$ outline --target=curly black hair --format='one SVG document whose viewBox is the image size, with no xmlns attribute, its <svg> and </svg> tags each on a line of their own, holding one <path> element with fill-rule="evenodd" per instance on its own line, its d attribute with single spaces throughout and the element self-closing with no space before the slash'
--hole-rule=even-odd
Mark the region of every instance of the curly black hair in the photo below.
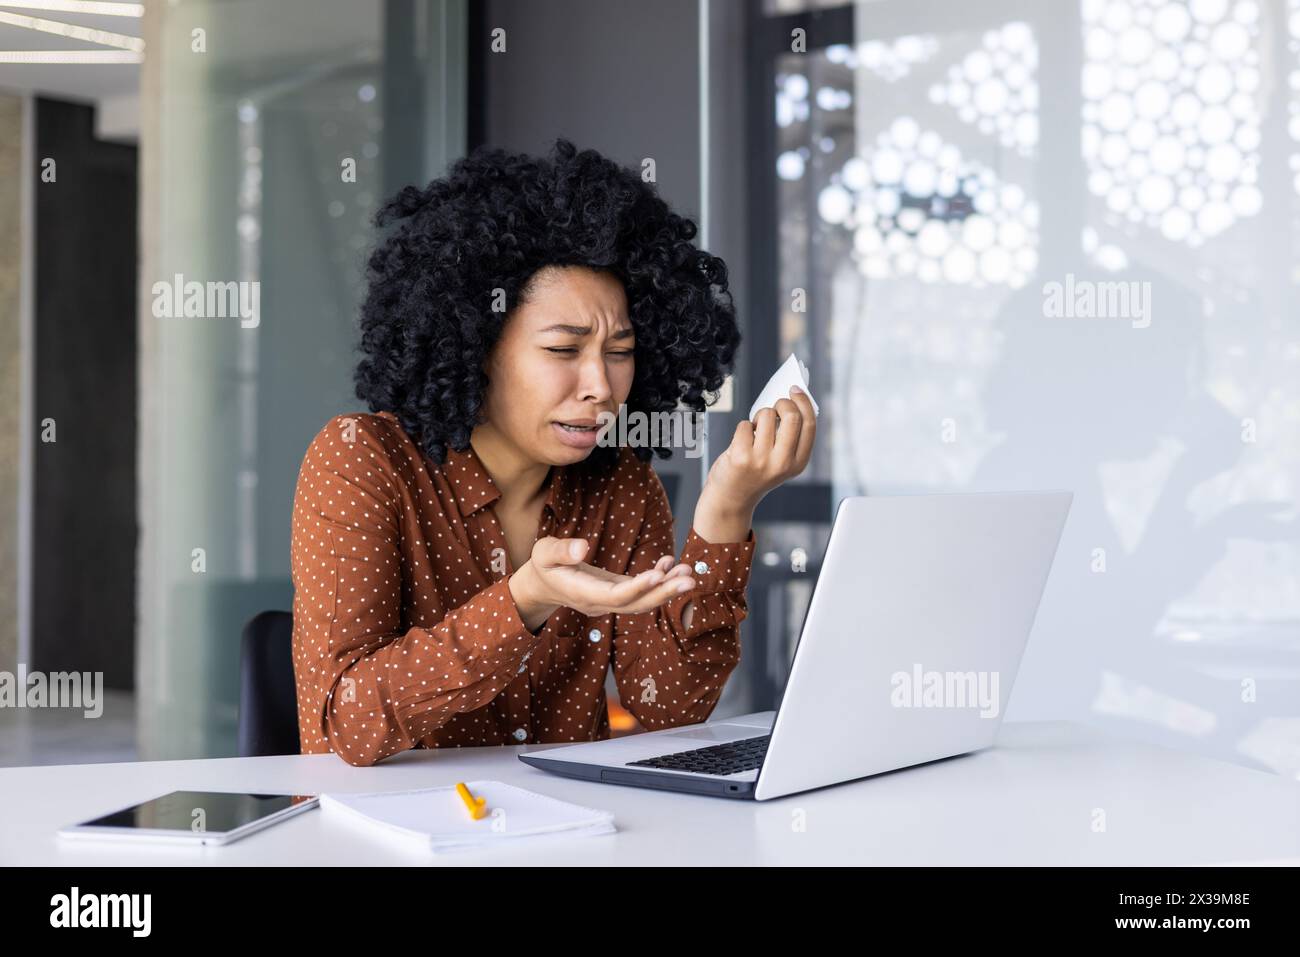
<svg viewBox="0 0 1300 957">
<path fill-rule="evenodd" d="M 360 360 L 355 372 L 356 395 L 374 412 L 392 411 L 408 434 L 435 463 L 444 464 L 447 449 L 464 450 L 482 416 L 488 377 L 482 368 L 511 311 L 526 300 L 533 275 L 542 267 L 577 265 L 608 272 L 623 282 L 635 335 L 635 376 L 626 404 L 628 412 L 670 412 L 681 402 L 696 412 L 706 411 L 705 392 L 717 393 L 731 368 L 740 339 L 724 261 L 693 246 L 696 223 L 671 211 L 652 183 L 591 149 L 578 151 L 570 140 L 558 138 L 548 159 L 481 146 L 422 189 L 407 185 L 375 214 L 376 228 L 398 223 L 373 250 L 367 266 L 368 289 L 361 311 Z M 601 468 L 614 464 L 619 448 L 596 446 L 586 461 Z M 668 448 L 634 448 L 641 460 L 672 455 Z"/>
</svg>

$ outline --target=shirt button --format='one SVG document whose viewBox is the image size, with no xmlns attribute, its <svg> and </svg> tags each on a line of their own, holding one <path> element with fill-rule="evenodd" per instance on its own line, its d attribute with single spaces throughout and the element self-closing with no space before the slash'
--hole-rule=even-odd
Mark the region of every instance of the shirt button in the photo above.
<svg viewBox="0 0 1300 957">
<path fill-rule="evenodd" d="M 522 742 L 527 739 L 527 730 L 521 727 L 516 729 L 513 733 L 515 739 Z"/>
<path fill-rule="evenodd" d="M 591 642 L 595 643 L 600 641 L 602 637 L 601 630 L 593 628 L 589 633 L 588 637 Z"/>
<path fill-rule="evenodd" d="M 519 668 L 516 674 L 523 674 L 527 669 L 527 662 L 531 654 L 531 651 L 525 655 Z"/>
<path fill-rule="evenodd" d="M 698 574 L 703 575 L 708 573 L 710 569 L 709 565 L 701 560 L 695 563 L 694 570 Z"/>
</svg>

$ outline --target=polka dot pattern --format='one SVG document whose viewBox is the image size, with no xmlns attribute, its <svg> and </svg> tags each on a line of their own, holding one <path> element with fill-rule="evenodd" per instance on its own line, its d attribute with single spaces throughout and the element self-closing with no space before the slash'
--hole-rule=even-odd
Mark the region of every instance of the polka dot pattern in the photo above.
<svg viewBox="0 0 1300 957">
<path fill-rule="evenodd" d="M 313 438 L 300 469 L 292 515 L 293 653 L 302 753 L 334 753 L 353 766 L 368 766 L 406 749 L 596 740 L 611 736 L 604 683 L 612 666 L 621 703 L 650 731 L 707 720 L 740 658 L 739 626 L 747 614 L 746 591 L 756 542 L 752 528 L 744 542 L 710 543 L 691 528 L 680 560 L 698 568 L 695 589 L 648 613 L 589 617 L 561 606 L 536 633 L 526 628 L 507 585 L 512 568 L 504 534 L 492 505 L 501 494 L 473 449 L 451 451 L 442 467 L 424 456 L 391 413 L 337 415 Z M 616 468 L 602 477 L 575 466 L 553 469 L 536 536 L 581 537 L 593 544 L 586 561 L 610 571 L 634 576 L 675 550 L 672 516 L 664 487 L 650 464 L 623 447 Z"/>
</svg>

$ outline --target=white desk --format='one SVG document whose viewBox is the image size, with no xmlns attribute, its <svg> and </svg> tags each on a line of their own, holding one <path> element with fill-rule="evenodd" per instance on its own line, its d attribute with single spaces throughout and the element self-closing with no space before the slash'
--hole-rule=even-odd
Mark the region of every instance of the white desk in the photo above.
<svg viewBox="0 0 1300 957">
<path fill-rule="evenodd" d="M 0 769 L 0 865 L 369 865 L 439 863 L 470 864 L 660 865 L 686 864 L 1089 865 L 1193 865 L 1235 863 L 1295 863 L 1300 857 L 1300 784 L 1271 774 L 1109 736 L 1073 723 L 1007 723 L 996 749 L 767 802 L 738 801 L 568 780 L 525 766 L 515 756 L 521 750 L 544 750 L 548 745 L 407 752 L 371 768 L 352 768 L 334 755 L 195 760 Z M 513 849 L 501 848 L 444 855 L 411 853 L 366 839 L 365 831 L 328 819 L 318 808 L 225 847 L 126 846 L 63 841 L 54 835 L 58 827 L 178 789 L 308 793 L 430 787 L 475 779 L 496 779 L 613 812 L 619 833 Z M 1094 807 L 1106 810 L 1106 832 L 1092 831 Z M 791 827 L 797 810 L 802 812 L 806 831 Z"/>
</svg>

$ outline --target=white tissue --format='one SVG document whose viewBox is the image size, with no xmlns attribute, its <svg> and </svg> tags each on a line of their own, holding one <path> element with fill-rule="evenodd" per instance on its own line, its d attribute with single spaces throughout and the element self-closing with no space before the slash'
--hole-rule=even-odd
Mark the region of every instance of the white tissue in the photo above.
<svg viewBox="0 0 1300 957">
<path fill-rule="evenodd" d="M 815 415 L 819 415 L 819 408 L 808 386 L 808 374 L 806 366 L 792 353 L 768 381 L 752 406 L 748 418 L 753 421 L 760 408 L 774 407 L 780 398 L 790 398 L 790 387 L 797 384 L 804 390 L 812 404 Z"/>
</svg>

